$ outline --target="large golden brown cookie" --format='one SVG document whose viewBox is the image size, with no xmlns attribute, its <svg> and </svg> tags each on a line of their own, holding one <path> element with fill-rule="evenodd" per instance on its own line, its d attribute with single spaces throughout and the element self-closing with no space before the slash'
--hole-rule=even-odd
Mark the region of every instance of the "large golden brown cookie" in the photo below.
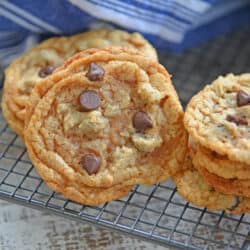
<svg viewBox="0 0 250 250">
<path fill-rule="evenodd" d="M 38 45 L 13 62 L 6 70 L 5 75 L 4 90 L 2 106 L 3 113 L 10 126 L 18 135 L 23 136 L 24 124 L 25 115 L 30 93 L 35 84 L 52 73 L 55 68 L 62 64 L 65 59 L 82 50 L 90 48 L 102 48 L 110 45 L 131 47 L 140 50 L 146 55 L 156 60 L 157 60 L 157 55 L 155 50 L 140 34 L 136 33 L 130 34 L 124 31 L 114 30 L 96 30 L 69 37 L 60 37 L 52 38 Z"/>
<path fill-rule="evenodd" d="M 247 164 L 250 165 L 250 82 L 250 74 L 244 74 L 237 76 L 230 74 L 225 77 L 221 76 L 192 98 L 186 109 L 184 121 L 185 122 L 185 126 L 189 133 L 197 143 L 221 155 L 226 156 L 229 160 Z"/>
<path fill-rule="evenodd" d="M 177 173 L 173 178 L 177 187 L 177 191 L 189 202 L 190 202 L 196 206 L 201 207 L 205 207 L 212 210 L 224 210 L 228 213 L 233 214 L 237 214 L 241 213 L 250 212 L 250 198 L 248 198 L 241 196 L 225 194 L 221 192 L 216 191 L 212 186 L 208 184 L 194 167 L 193 167 L 190 158 L 185 163 L 185 169 Z"/>
<path fill-rule="evenodd" d="M 105 49 L 92 49 L 79 53 L 68 60 L 51 75 L 39 82 L 33 90 L 30 99 L 30 104 L 26 118 L 25 141 L 31 159 L 45 182 L 49 182 L 47 174 L 47 168 L 51 172 L 50 177 L 58 174 L 68 183 L 68 187 L 73 186 L 78 190 L 85 185 L 92 187 L 109 188 L 115 185 L 152 184 L 166 179 L 181 168 L 186 152 L 186 133 L 183 126 L 183 111 L 167 71 L 157 62 L 137 51 L 123 48 L 110 47 Z M 57 190 L 65 194 L 64 188 L 55 180 Z M 67 197 L 71 198 L 68 193 Z"/>
</svg>

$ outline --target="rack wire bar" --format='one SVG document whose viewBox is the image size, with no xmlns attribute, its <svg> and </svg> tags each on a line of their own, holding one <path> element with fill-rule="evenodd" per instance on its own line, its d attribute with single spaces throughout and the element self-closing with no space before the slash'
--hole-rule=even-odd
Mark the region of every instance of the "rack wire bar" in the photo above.
<svg viewBox="0 0 250 250">
<path fill-rule="evenodd" d="M 198 208 L 186 202 L 176 191 L 174 183 L 170 180 L 164 183 L 150 186 L 135 186 L 128 196 L 96 207 L 84 206 L 66 199 L 61 195 L 50 190 L 37 174 L 30 161 L 24 146 L 20 139 L 9 129 L 1 113 L 0 114 L 0 198 L 12 202 L 29 207 L 48 211 L 78 221 L 90 223 L 103 227 L 164 245 L 169 245 L 185 249 L 250 249 L 250 214 L 240 215 L 228 215 L 220 211 L 212 211 Z M 232 72 L 236 74 L 250 71 L 250 28 L 246 27 L 245 29 L 231 34 L 224 35 L 199 47 L 180 54 L 174 55 L 160 52 L 160 60 L 173 75 L 173 81 L 180 96 L 181 101 L 185 105 L 193 94 L 221 74 Z"/>
</svg>

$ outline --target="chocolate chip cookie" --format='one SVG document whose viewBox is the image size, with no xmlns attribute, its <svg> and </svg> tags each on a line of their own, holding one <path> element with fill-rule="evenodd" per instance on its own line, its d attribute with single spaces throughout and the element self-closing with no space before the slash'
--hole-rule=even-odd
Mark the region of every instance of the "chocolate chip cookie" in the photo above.
<svg viewBox="0 0 250 250">
<path fill-rule="evenodd" d="M 189 133 L 194 139 L 198 143 L 207 148 L 221 155 L 225 156 L 230 160 L 250 165 L 250 101 L 250 74 L 244 74 L 237 76 L 230 74 L 225 77 L 221 76 L 199 93 L 192 98 L 186 110 L 184 120 L 185 126 Z"/>
<path fill-rule="evenodd" d="M 124 31 L 116 30 L 96 30 L 68 37 L 60 37 L 52 38 L 43 42 L 35 47 L 13 62 L 6 70 L 5 75 L 4 90 L 2 106 L 3 113 L 10 126 L 18 135 L 23 136 L 24 124 L 26 108 L 29 102 L 29 96 L 32 89 L 36 83 L 50 75 L 57 67 L 63 63 L 65 59 L 82 50 L 90 48 L 99 48 L 106 47 L 110 45 L 131 47 L 140 50 L 146 55 L 156 60 L 157 60 L 157 55 L 155 50 L 140 34 L 136 33 L 130 34 Z"/>
<path fill-rule="evenodd" d="M 104 49 L 91 49 L 79 53 L 69 59 L 51 75 L 37 83 L 30 96 L 30 103 L 26 116 L 25 140 L 29 155 L 36 168 L 46 183 L 54 182 L 58 190 L 73 201 L 77 191 L 86 185 L 95 188 L 112 188 L 118 185 L 151 184 L 165 180 L 171 175 L 175 173 L 182 167 L 186 151 L 187 136 L 183 124 L 183 111 L 168 73 L 157 61 L 145 56 L 139 51 L 126 48 L 111 47 Z M 65 187 L 54 178 L 58 174 L 67 182 L 68 188 L 75 187 L 74 195 L 65 191 Z"/>
</svg>

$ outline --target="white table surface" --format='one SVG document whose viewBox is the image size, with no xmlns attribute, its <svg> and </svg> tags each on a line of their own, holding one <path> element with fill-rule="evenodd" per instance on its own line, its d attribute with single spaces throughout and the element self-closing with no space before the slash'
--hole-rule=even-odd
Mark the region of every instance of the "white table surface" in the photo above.
<svg viewBox="0 0 250 250">
<path fill-rule="evenodd" d="M 106 230 L 90 225 L 76 222 L 44 212 L 2 201 L 0 201 L 0 250 L 68 250 L 76 250 L 80 249 L 87 250 L 98 249 L 113 250 L 131 250 L 152 249 L 157 250 L 170 249 L 172 248 L 166 248 L 133 238 Z"/>
</svg>

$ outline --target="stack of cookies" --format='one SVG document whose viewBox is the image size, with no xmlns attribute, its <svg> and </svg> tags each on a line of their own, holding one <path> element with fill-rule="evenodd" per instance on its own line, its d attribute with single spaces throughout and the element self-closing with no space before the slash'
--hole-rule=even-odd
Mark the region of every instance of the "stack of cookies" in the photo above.
<svg viewBox="0 0 250 250">
<path fill-rule="evenodd" d="M 151 45 L 142 37 L 138 34 L 130 34 L 120 31 L 96 31 L 67 38 L 53 38 L 41 44 L 11 64 L 6 71 L 6 76 L 2 108 L 4 115 L 9 124 L 23 139 L 27 148 L 30 158 L 41 177 L 53 190 L 60 192 L 66 197 L 83 204 L 96 205 L 118 198 L 127 194 L 135 183 L 149 185 L 166 180 L 170 176 L 175 174 L 183 165 L 186 153 L 187 136 L 183 124 L 183 111 L 175 90 L 171 82 L 170 76 L 164 67 L 158 63 L 155 51 Z M 75 53 L 90 46 L 94 48 Z"/>
<path fill-rule="evenodd" d="M 225 210 L 231 213 L 250 212 L 250 74 L 235 75 L 230 74 L 225 77 L 220 77 L 213 82 L 192 98 L 187 107 L 184 118 L 184 123 L 189 135 L 189 141 L 188 145 L 190 159 L 185 164 L 186 169 L 178 173 L 174 178 L 179 192 L 189 201 L 198 206 L 206 207 L 217 210 Z"/>
</svg>

